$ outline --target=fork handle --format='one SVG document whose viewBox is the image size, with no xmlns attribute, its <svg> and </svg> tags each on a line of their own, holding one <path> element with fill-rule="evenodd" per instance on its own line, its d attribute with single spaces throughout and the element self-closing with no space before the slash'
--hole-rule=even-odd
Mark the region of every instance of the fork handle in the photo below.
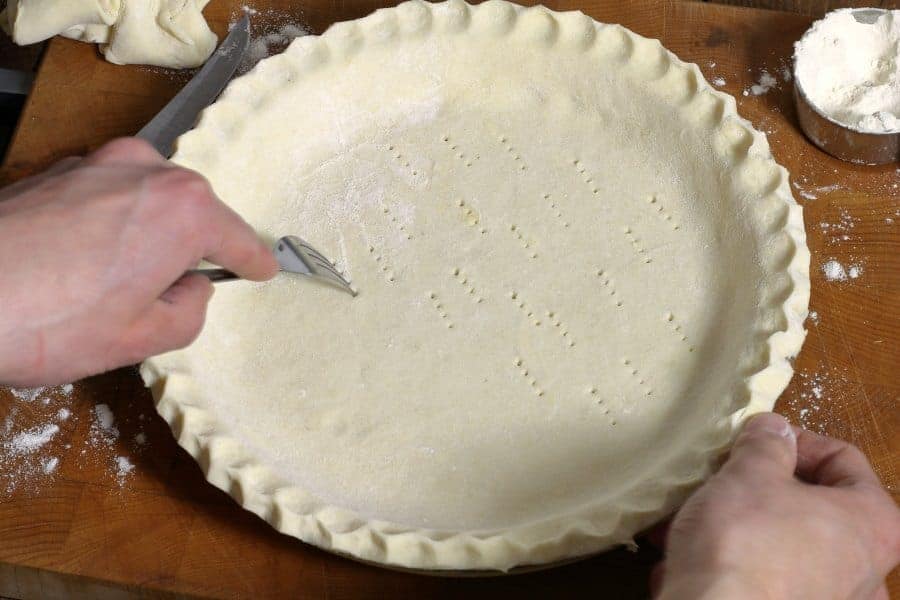
<svg viewBox="0 0 900 600">
<path fill-rule="evenodd" d="M 200 269 L 188 271 L 188 274 L 195 274 L 205 276 L 213 283 L 220 282 L 232 281 L 241 279 L 237 274 L 225 269 L 218 268 L 214 269 Z"/>
</svg>

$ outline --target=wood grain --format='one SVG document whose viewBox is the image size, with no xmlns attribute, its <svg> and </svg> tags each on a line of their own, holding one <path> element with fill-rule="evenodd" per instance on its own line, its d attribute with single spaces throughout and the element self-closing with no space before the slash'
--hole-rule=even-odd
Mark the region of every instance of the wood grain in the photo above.
<svg viewBox="0 0 900 600">
<path fill-rule="evenodd" d="M 728 4 L 748 7 L 788 11 L 810 16 L 819 17 L 831 10 L 842 8 L 876 7 L 888 9 L 900 9 L 900 1 L 896 0 L 703 0 L 724 4 Z"/>
<path fill-rule="evenodd" d="M 49 449 L 62 459 L 52 481 L 0 494 L 0 594 L 15 597 L 293 597 L 316 598 L 405 597 L 574 597 L 588 594 L 627 599 L 647 598 L 647 573 L 658 555 L 644 544 L 637 554 L 619 551 L 543 573 L 486 579 L 452 579 L 418 576 L 367 566 L 327 554 L 281 535 L 207 483 L 195 462 L 177 447 L 132 368 L 77 383 L 73 414 Z M 804 206 L 812 263 L 812 308 L 818 315 L 796 364 L 797 374 L 776 408 L 797 422 L 860 444 L 895 497 L 900 491 L 900 384 L 896 375 L 900 354 L 900 177 L 897 166 L 861 167 L 834 160 L 811 146 L 797 129 L 790 88 L 779 71 L 788 64 L 792 45 L 812 20 L 804 16 L 692 2 L 587 0 L 577 6 L 600 20 L 621 23 L 647 36 L 658 37 L 682 58 L 697 62 L 709 78 L 724 77 L 726 90 L 737 96 L 740 112 L 768 135 L 776 158 L 791 171 L 796 194 Z M 0 180 L 11 181 L 39 171 L 62 156 L 84 153 L 115 136 L 132 134 L 164 104 L 186 80 L 184 75 L 137 67 L 116 67 L 103 62 L 92 47 L 59 38 L 51 43 Z M 322 31 L 332 21 L 362 16 L 380 4 L 375 0 L 308 0 L 301 13 L 290 0 L 272 0 L 266 5 Z M 89 445 L 91 408 L 102 401 L 112 407 L 121 438 L 110 448 Z M 864 267 L 860 278 L 849 282 L 826 282 L 820 267 L 831 258 Z M 38 413 L 0 389 L 0 416 L 18 408 L 17 425 L 38 424 Z M 780 86 L 762 97 L 742 96 L 764 68 L 779 76 Z M 235 13 L 239 0 L 220 0 L 211 4 L 208 13 L 220 33 Z M 130 458 L 137 468 L 121 487 L 108 463 L 119 454 Z M 559 9 L 576 8 L 575 0 L 554 0 L 546 4 Z M 137 448 L 131 440 L 139 430 L 147 434 L 147 446 Z M 900 576 L 895 572 L 888 583 L 895 596 L 900 597 Z M 843 231 L 821 227 L 848 219 L 854 224 Z"/>
</svg>

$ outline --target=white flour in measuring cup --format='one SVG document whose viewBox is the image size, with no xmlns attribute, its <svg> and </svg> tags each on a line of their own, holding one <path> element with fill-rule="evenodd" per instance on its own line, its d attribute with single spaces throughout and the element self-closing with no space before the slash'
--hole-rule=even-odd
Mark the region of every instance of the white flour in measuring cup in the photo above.
<svg viewBox="0 0 900 600">
<path fill-rule="evenodd" d="M 870 24 L 858 22 L 850 8 L 831 12 L 813 26 L 795 46 L 795 71 L 797 80 L 809 100 L 823 113 L 832 119 L 858 131 L 876 133 L 900 132 L 900 10 L 885 11 Z"/>
</svg>

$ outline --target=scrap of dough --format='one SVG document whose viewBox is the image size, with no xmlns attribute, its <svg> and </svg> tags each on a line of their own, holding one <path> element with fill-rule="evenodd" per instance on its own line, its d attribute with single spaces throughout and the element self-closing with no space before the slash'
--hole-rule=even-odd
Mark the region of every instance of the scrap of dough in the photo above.
<svg viewBox="0 0 900 600">
<path fill-rule="evenodd" d="M 79 41 L 91 43 L 105 44 L 109 42 L 111 31 L 111 27 L 106 25 L 96 24 L 88 25 L 77 25 L 66 30 L 61 33 L 62 36 Z"/>
<path fill-rule="evenodd" d="M 217 37 L 209 28 L 202 14 L 202 10 L 208 0 L 144 0 L 136 2 L 126 2 L 118 22 L 114 25 L 110 43 L 101 49 L 108 61 L 117 64 L 143 64 L 175 68 L 190 68 L 202 65 L 215 49 Z"/>
<path fill-rule="evenodd" d="M 97 25 L 106 26 L 112 25 L 118 17 L 121 9 L 121 0 L 12 0 L 6 9 L 5 28 L 18 45 L 26 45 L 42 41 L 77 26 Z"/>
<path fill-rule="evenodd" d="M 215 49 L 217 38 L 205 21 L 202 11 L 210 0 L 13 0 L 7 9 L 0 14 L 0 26 L 11 35 L 16 43 L 22 45 L 39 42 L 58 34 L 79 41 L 102 44 L 101 50 L 109 62 L 117 64 L 144 64 L 174 68 L 190 68 L 202 65 Z"/>
</svg>

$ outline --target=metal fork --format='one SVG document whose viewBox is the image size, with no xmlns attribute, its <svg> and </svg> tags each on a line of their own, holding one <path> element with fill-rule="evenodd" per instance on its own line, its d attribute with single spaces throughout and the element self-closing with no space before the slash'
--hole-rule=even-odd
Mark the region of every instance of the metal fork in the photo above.
<svg viewBox="0 0 900 600">
<path fill-rule="evenodd" d="M 309 244 L 297 236 L 286 236 L 279 239 L 274 248 L 273 252 L 280 267 L 281 271 L 303 275 L 315 278 L 340 288 L 356 297 L 357 292 L 345 278 L 338 272 L 333 263 Z M 190 272 L 208 277 L 213 282 L 231 281 L 241 279 L 237 274 L 225 269 L 218 268 L 214 269 L 199 269 Z"/>
</svg>

